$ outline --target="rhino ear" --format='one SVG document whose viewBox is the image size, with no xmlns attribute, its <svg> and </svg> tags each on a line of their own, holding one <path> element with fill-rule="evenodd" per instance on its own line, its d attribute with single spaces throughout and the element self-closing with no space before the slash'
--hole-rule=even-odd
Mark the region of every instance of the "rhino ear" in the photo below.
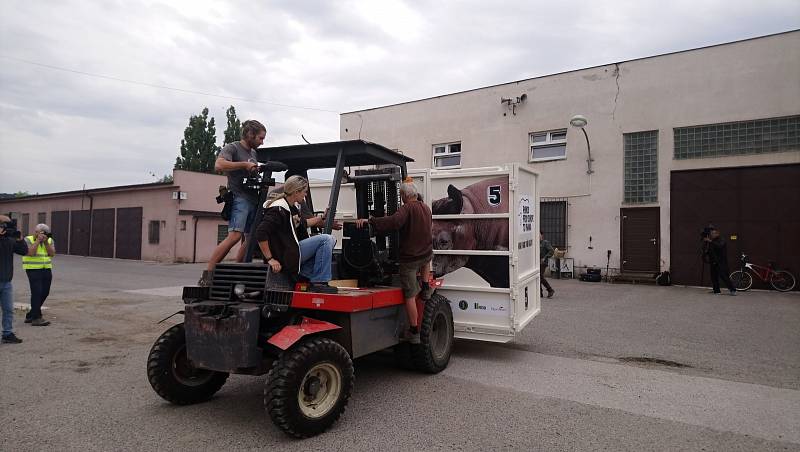
<svg viewBox="0 0 800 452">
<path fill-rule="evenodd" d="M 453 207 L 455 211 L 454 214 L 461 213 L 463 206 L 463 198 L 462 192 L 451 184 L 448 187 L 448 194 L 449 198 L 453 201 Z"/>
<path fill-rule="evenodd" d="M 448 198 L 443 198 L 433 201 L 432 206 L 432 214 L 436 215 L 457 214 L 461 213 L 463 202 L 461 191 L 452 185 L 448 185 Z"/>
</svg>

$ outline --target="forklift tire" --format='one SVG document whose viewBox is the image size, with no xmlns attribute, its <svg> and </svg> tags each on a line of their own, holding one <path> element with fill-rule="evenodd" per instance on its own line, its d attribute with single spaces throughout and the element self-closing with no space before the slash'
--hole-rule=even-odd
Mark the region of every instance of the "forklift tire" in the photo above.
<svg viewBox="0 0 800 452">
<path fill-rule="evenodd" d="M 228 373 L 194 368 L 188 358 L 186 352 L 185 326 L 181 323 L 174 326 L 163 333 L 154 344 L 148 356 L 147 367 L 148 380 L 156 393 L 169 402 L 180 405 L 187 405 L 202 402 L 211 398 L 225 383 L 229 375 Z"/>
<path fill-rule="evenodd" d="M 347 351 L 338 343 L 328 338 L 310 337 L 301 341 L 282 355 L 275 363 L 269 374 L 264 392 L 264 406 L 274 423 L 288 435 L 298 438 L 307 438 L 323 432 L 336 422 L 345 410 L 354 385 L 354 370 L 352 360 Z"/>
<path fill-rule="evenodd" d="M 425 304 L 420 331 L 420 344 L 411 346 L 412 358 L 415 366 L 418 370 L 429 373 L 438 373 L 445 369 L 449 362 L 453 344 L 454 331 L 452 311 L 448 300 L 444 297 L 434 293 L 431 298 Z"/>
</svg>

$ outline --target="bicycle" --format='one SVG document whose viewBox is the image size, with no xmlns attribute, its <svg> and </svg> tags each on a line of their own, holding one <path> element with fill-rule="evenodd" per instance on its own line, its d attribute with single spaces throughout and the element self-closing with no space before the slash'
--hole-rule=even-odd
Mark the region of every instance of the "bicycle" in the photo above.
<svg viewBox="0 0 800 452">
<path fill-rule="evenodd" d="M 769 282 L 772 287 L 781 292 L 791 291 L 794 287 L 796 282 L 795 278 L 790 272 L 783 270 L 775 270 L 772 262 L 766 267 L 748 262 L 747 256 L 743 253 L 740 258 L 741 265 L 740 270 L 735 271 L 730 274 L 730 279 L 735 288 L 740 291 L 747 291 L 752 287 L 753 279 L 751 273 L 756 275 L 763 282 Z"/>
</svg>

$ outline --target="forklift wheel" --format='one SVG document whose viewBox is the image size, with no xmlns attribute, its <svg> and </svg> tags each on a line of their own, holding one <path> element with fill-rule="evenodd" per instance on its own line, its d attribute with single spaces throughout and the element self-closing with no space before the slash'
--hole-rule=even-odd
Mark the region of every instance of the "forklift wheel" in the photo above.
<svg viewBox="0 0 800 452">
<path fill-rule="evenodd" d="M 270 371 L 264 393 L 265 408 L 276 425 L 289 435 L 299 438 L 311 437 L 328 429 L 344 412 L 354 385 L 354 372 L 352 360 L 346 350 L 338 343 L 330 339 L 318 337 L 311 337 L 305 339 L 284 353 Z"/>
<path fill-rule="evenodd" d="M 416 368 L 427 373 L 438 373 L 445 369 L 448 365 L 452 349 L 454 332 L 452 311 L 448 300 L 440 295 L 434 294 L 425 304 L 420 331 L 421 344 L 411 345 L 412 357 Z"/>
<path fill-rule="evenodd" d="M 147 371 L 149 382 L 158 395 L 170 402 L 180 405 L 186 405 L 206 401 L 222 387 L 228 378 L 228 373 L 195 368 L 188 359 L 186 352 L 185 332 L 183 324 L 179 324 L 172 327 L 163 333 L 153 346 L 148 357 Z"/>
</svg>

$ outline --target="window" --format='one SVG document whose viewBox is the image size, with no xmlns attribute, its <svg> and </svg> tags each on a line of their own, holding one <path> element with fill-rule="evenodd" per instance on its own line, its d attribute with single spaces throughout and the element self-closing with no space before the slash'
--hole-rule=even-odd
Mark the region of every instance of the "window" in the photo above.
<svg viewBox="0 0 800 452">
<path fill-rule="evenodd" d="M 156 220 L 149 222 L 148 233 L 148 240 L 149 244 L 159 244 L 160 240 L 160 221 Z"/>
<path fill-rule="evenodd" d="M 657 201 L 657 152 L 658 130 L 624 134 L 624 203 L 648 203 Z"/>
<path fill-rule="evenodd" d="M 187 227 L 187 221 L 185 220 L 180 220 L 180 230 L 182 231 L 186 231 Z"/>
<path fill-rule="evenodd" d="M 539 132 L 534 132 L 529 134 L 530 148 L 529 162 L 554 160 L 566 158 L 566 141 L 567 129 L 558 129 L 558 130 Z"/>
<path fill-rule="evenodd" d="M 459 168 L 461 164 L 461 143 L 459 142 L 454 143 L 438 144 L 433 146 L 433 168 Z"/>
<path fill-rule="evenodd" d="M 544 237 L 554 248 L 567 249 L 567 203 L 566 199 L 552 198 L 543 198 L 540 203 L 540 231 Z"/>
<path fill-rule="evenodd" d="M 37 224 L 46 224 L 46 220 L 47 214 L 46 212 L 39 212 L 37 215 Z"/>
<path fill-rule="evenodd" d="M 228 225 L 226 224 L 220 224 L 219 226 L 218 224 L 217 237 L 217 244 L 219 244 L 227 237 L 228 233 Z"/>
<path fill-rule="evenodd" d="M 795 150 L 800 146 L 800 116 L 786 117 L 686 127 L 674 129 L 674 159 L 690 159 L 779 152 Z"/>
<path fill-rule="evenodd" d="M 23 236 L 27 236 L 30 229 L 30 215 L 29 213 L 25 213 L 23 214 L 22 215 L 22 220 L 21 229 L 18 229 L 21 233 Z"/>
</svg>

